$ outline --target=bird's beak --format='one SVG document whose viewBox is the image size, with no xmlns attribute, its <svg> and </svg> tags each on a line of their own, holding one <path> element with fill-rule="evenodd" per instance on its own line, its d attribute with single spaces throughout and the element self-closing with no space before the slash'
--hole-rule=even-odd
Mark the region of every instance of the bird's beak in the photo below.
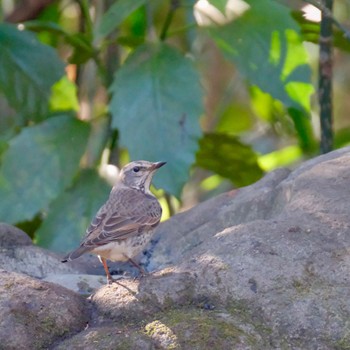
<svg viewBox="0 0 350 350">
<path fill-rule="evenodd" d="M 154 170 L 158 169 L 167 163 L 165 162 L 155 162 L 157 163 L 153 163 L 152 170 Z"/>
</svg>

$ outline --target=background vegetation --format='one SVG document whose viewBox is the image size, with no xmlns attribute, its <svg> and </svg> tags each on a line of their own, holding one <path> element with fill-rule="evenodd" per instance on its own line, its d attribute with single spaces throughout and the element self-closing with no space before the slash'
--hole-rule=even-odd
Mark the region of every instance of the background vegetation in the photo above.
<svg viewBox="0 0 350 350">
<path fill-rule="evenodd" d="M 294 165 L 302 159 L 319 153 L 318 103 L 314 93 L 317 88 L 317 66 L 320 23 L 318 18 L 306 19 L 302 12 L 319 15 L 312 3 L 323 10 L 330 3 L 266 0 L 214 0 L 197 2 L 190 0 L 131 0 L 11 1 L 1 2 L 0 46 L 0 220 L 22 227 L 39 244 L 58 251 L 66 251 L 76 245 L 99 206 L 106 200 L 111 186 L 106 181 L 115 178 L 116 168 L 108 164 L 120 167 L 131 159 L 165 160 L 169 163 L 156 175 L 155 184 L 165 210 L 165 216 L 232 187 L 244 186 L 256 181 L 266 172 L 282 165 Z M 334 125 L 336 148 L 347 144 L 350 139 L 347 99 L 343 97 L 349 92 L 348 55 L 350 48 L 345 27 L 349 12 L 349 2 L 338 0 L 331 18 L 334 25 L 334 45 L 340 50 L 336 52 L 335 91 L 336 109 Z"/>
</svg>

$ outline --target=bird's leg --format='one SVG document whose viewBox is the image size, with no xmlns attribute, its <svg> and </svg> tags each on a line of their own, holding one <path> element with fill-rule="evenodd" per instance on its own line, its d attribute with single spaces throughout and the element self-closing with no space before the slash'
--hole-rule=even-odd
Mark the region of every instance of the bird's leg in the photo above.
<svg viewBox="0 0 350 350">
<path fill-rule="evenodd" d="M 148 273 L 143 267 L 142 267 L 132 259 L 126 256 L 127 257 L 129 262 L 139 270 L 141 277 L 143 277 L 149 274 Z"/>
<path fill-rule="evenodd" d="M 111 284 L 116 281 L 112 278 L 112 277 L 109 271 L 107 264 L 106 259 L 102 257 L 100 257 L 100 259 L 102 263 L 107 276 L 107 283 L 109 284 Z"/>
</svg>

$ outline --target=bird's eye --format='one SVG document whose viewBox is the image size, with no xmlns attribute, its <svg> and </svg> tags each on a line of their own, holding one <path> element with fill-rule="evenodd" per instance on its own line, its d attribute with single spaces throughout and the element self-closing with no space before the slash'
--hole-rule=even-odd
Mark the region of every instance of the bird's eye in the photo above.
<svg viewBox="0 0 350 350">
<path fill-rule="evenodd" d="M 139 173 L 140 168 L 136 166 L 136 167 L 133 168 L 133 172 L 137 173 L 138 171 Z"/>
</svg>

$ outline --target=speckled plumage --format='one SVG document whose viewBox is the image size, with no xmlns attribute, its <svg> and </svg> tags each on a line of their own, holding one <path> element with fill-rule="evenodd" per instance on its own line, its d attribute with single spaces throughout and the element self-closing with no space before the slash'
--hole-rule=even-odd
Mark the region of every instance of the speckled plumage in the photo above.
<svg viewBox="0 0 350 350">
<path fill-rule="evenodd" d="M 112 280 L 107 267 L 105 259 L 116 261 L 125 261 L 130 260 L 134 265 L 138 265 L 131 259 L 142 251 L 151 238 L 155 227 L 159 224 L 162 214 L 162 210 L 158 201 L 150 191 L 149 188 L 154 172 L 160 167 L 166 163 L 163 162 L 153 163 L 145 161 L 139 161 L 130 163 L 123 168 L 116 184 L 113 188 L 107 201 L 99 210 L 88 228 L 86 234 L 79 247 L 70 253 L 62 260 L 63 262 L 70 261 L 77 258 L 88 251 L 99 256 L 105 268 L 109 283 Z"/>
</svg>

